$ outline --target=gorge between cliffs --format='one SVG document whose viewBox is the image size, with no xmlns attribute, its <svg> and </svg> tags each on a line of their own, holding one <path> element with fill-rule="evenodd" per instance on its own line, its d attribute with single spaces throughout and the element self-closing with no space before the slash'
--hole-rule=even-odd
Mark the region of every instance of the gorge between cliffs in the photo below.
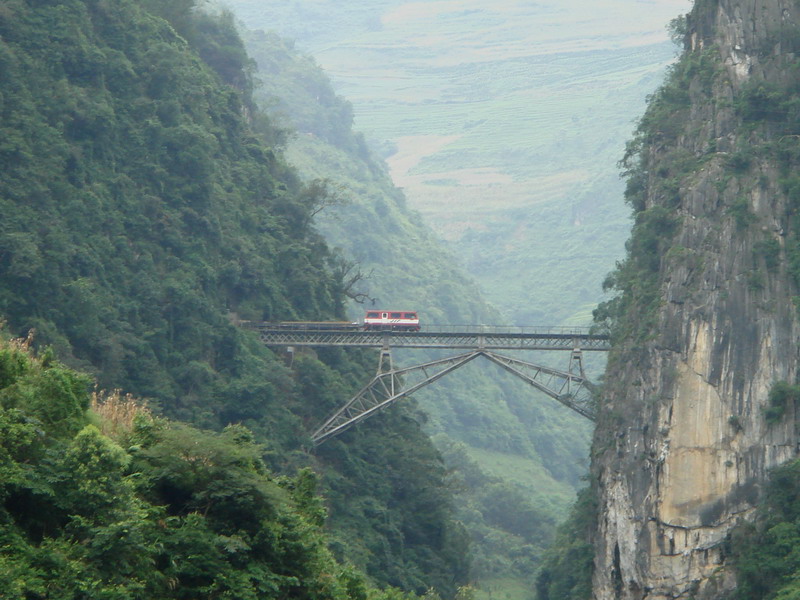
<svg viewBox="0 0 800 600">
<path fill-rule="evenodd" d="M 0 598 L 18 600 L 208 600 L 800 600 L 800 0 L 449 0 L 433 2 L 394 0 L 0 0 Z M 506 377 L 511 362 L 479 367 L 478 360 L 431 386 L 318 445 L 314 432 L 389 363 L 391 390 L 404 368 L 426 370 L 442 348 L 408 345 L 416 354 L 389 358 L 388 330 L 378 346 L 271 344 L 247 323 L 294 331 L 364 334 L 369 310 L 413 314 L 411 337 L 477 328 L 484 357 L 486 327 L 556 326 L 569 368 L 526 366 L 570 379 L 582 366 L 576 333 L 611 343 L 605 374 L 597 352 L 585 361 L 595 391 L 582 412 L 565 408 L 576 396 Z M 621 159 L 626 207 L 613 162 L 636 115 L 642 115 Z M 670 24 L 676 57 L 661 26 L 679 2 L 688 12 Z"/>
</svg>

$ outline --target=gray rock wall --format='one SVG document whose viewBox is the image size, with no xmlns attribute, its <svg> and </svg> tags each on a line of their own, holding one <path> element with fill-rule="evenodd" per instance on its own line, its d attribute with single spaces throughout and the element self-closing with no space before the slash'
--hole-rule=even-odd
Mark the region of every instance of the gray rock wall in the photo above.
<svg viewBox="0 0 800 600">
<path fill-rule="evenodd" d="M 797 434 L 793 406 L 778 424 L 768 425 L 762 413 L 772 384 L 780 380 L 796 382 L 798 365 L 798 314 L 791 298 L 799 294 L 786 269 L 787 208 L 777 164 L 767 156 L 756 156 L 742 172 L 731 175 L 730 156 L 743 146 L 761 143 L 770 137 L 769 128 L 744 128 L 733 106 L 740 89 L 754 81 L 779 82 L 793 58 L 780 44 L 781 30 L 800 19 L 799 3 L 773 0 L 698 0 L 688 22 L 687 52 L 715 52 L 720 67 L 710 89 L 693 80 L 690 85 L 691 107 L 677 139 L 663 144 L 651 143 L 646 150 L 654 174 L 660 159 L 677 148 L 697 158 L 697 166 L 681 180 L 679 205 L 670 208 L 680 222 L 671 248 L 661 260 L 661 303 L 657 334 L 645 343 L 624 342 L 609 362 L 607 394 L 594 443 L 593 470 L 600 500 L 600 516 L 596 542 L 594 592 L 596 599 L 718 598 L 735 585 L 724 551 L 724 539 L 734 525 L 752 514 L 769 469 L 797 456 Z M 781 247 L 779 264 L 770 266 L 757 248 L 772 239 Z M 646 206 L 663 203 L 650 176 Z"/>
</svg>

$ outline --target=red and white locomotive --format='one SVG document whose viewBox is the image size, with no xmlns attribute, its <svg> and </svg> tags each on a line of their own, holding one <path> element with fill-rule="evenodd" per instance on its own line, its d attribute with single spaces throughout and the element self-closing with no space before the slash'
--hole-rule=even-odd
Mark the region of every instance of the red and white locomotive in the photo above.
<svg viewBox="0 0 800 600">
<path fill-rule="evenodd" d="M 366 313 L 363 324 L 364 331 L 411 331 L 416 332 L 420 331 L 420 323 L 419 318 L 416 312 L 412 311 L 378 310 L 371 310 Z"/>
</svg>

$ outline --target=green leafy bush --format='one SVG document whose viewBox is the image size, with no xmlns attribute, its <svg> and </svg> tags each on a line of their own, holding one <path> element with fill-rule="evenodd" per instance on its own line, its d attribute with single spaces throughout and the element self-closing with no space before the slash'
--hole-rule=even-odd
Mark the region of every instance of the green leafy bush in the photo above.
<svg viewBox="0 0 800 600">
<path fill-rule="evenodd" d="M 768 395 L 768 403 L 764 410 L 765 421 L 771 425 L 780 422 L 784 415 L 788 406 L 795 405 L 800 398 L 800 386 L 796 385 L 791 385 L 784 381 L 780 381 L 773 384 Z"/>
<path fill-rule="evenodd" d="M 779 241 L 771 237 L 769 238 L 757 241 L 754 245 L 754 256 L 763 258 L 768 271 L 774 272 L 778 267 L 780 263 L 780 255 L 781 249 Z"/>
<path fill-rule="evenodd" d="M 736 199 L 736 201 L 728 208 L 727 213 L 733 217 L 738 229 L 745 229 L 750 225 L 755 222 L 756 216 L 750 211 L 749 202 L 747 197 L 742 196 Z"/>
<path fill-rule="evenodd" d="M 795 460 L 775 469 L 770 476 L 763 502 L 759 508 L 755 522 L 740 525 L 731 534 L 725 546 L 731 555 L 737 578 L 737 589 L 733 597 L 743 600 L 784 599 L 795 598 L 800 592 L 798 585 L 800 570 L 800 528 L 797 523 L 800 516 L 800 461 Z"/>
<path fill-rule="evenodd" d="M 660 305 L 659 274 L 662 259 L 670 247 L 677 224 L 676 218 L 664 207 L 656 206 L 638 213 L 630 238 L 626 244 L 628 254 L 625 260 L 617 264 L 617 269 L 609 275 L 604 283 L 604 289 L 619 291 L 616 297 L 599 305 L 593 313 L 595 322 L 604 324 L 616 339 L 629 336 L 637 340 L 642 340 L 654 330 L 657 310 Z"/>
<path fill-rule="evenodd" d="M 172 598 L 185 600 L 213 596 L 241 598 L 288 597 L 322 600 L 412 599 L 410 594 L 372 589 L 361 574 L 336 562 L 326 545 L 325 511 L 316 491 L 317 477 L 308 469 L 292 477 L 274 477 L 266 467 L 252 433 L 242 426 L 231 426 L 217 434 L 154 418 L 140 409 L 126 427 L 109 427 L 118 437 L 108 438 L 90 420 L 107 429 L 105 421 L 120 413 L 107 408 L 93 417 L 88 413 L 89 399 L 86 378 L 45 357 L 36 357 L 23 342 L 0 342 L 0 363 L 4 377 L 0 386 L 0 576 L 4 597 L 12 600 L 49 597 L 70 598 Z"/>
</svg>

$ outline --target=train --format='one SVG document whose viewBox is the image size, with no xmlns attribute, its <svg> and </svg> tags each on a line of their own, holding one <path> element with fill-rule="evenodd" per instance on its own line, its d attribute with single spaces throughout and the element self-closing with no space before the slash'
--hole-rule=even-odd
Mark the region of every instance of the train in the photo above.
<svg viewBox="0 0 800 600">
<path fill-rule="evenodd" d="M 267 323 L 268 328 L 300 331 L 395 331 L 418 332 L 422 329 L 417 311 L 377 310 L 368 310 L 362 322 L 336 321 L 287 321 Z"/>
<path fill-rule="evenodd" d="M 363 323 L 363 329 L 366 331 L 408 331 L 417 332 L 421 330 L 419 318 L 417 312 L 413 311 L 370 310 L 366 312 Z"/>
</svg>

